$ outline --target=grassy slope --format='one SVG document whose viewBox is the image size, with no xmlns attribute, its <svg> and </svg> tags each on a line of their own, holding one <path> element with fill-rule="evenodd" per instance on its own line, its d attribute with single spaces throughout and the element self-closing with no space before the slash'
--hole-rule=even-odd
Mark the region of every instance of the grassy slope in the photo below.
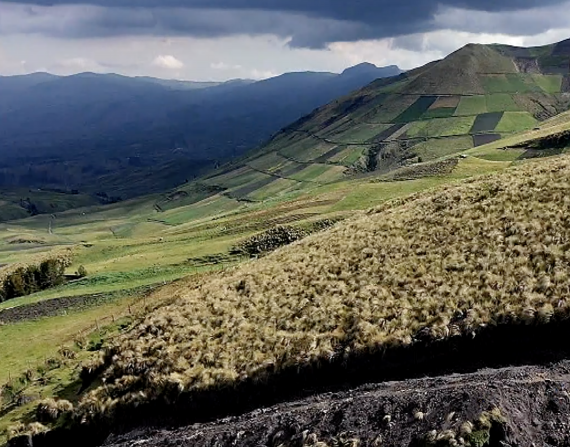
<svg viewBox="0 0 570 447">
<path fill-rule="evenodd" d="M 30 367 L 41 366 L 43 359 L 56 356 L 60 344 L 70 344 L 78 332 L 92 328 L 96 319 L 123 314 L 131 300 L 129 289 L 140 285 L 165 281 L 186 275 L 229 266 L 237 260 L 231 260 L 221 265 L 205 265 L 196 257 L 227 252 L 230 245 L 249 235 L 282 222 L 303 223 L 317 218 L 347 216 L 395 197 L 400 197 L 463 178 L 503 169 L 510 164 L 490 162 L 473 158 L 461 161 L 453 173 L 445 177 L 428 178 L 405 182 L 371 182 L 368 178 L 316 186 L 306 195 L 287 201 L 271 201 L 264 204 L 241 204 L 221 196 L 215 196 L 194 204 L 171 209 L 163 213 L 157 213 L 152 206 L 156 197 L 116 205 L 69 212 L 60 215 L 51 235 L 47 234 L 45 219 L 40 216 L 2 225 L 0 232 L 0 240 L 11 239 L 15 233 L 31 238 L 43 238 L 47 244 L 36 246 L 1 243 L 0 249 L 10 261 L 25 261 L 41 256 L 42 252 L 71 244 L 76 255 L 72 271 L 81 263 L 87 266 L 90 276 L 80 282 L 0 304 L 0 308 L 23 305 L 61 296 L 114 292 L 114 299 L 101 307 L 60 317 L 8 326 L 0 328 L 3 341 L 1 351 L 7 360 L 0 369 L 0 377 L 16 376 Z M 39 387 L 43 396 L 58 395 L 56 389 L 64 388 L 78 378 L 75 371 L 65 369 L 56 373 L 58 386 Z M 11 411 L 0 421 L 0 429 L 23 417 L 34 405 Z M 174 296 L 184 287 L 179 284 L 161 289 L 161 298 Z M 119 237 L 114 237 L 108 226 L 128 226 L 130 231 Z M 34 334 L 33 341 L 23 346 L 22 333 Z M 164 220 L 170 224 L 149 224 L 148 218 Z M 155 294 L 149 298 L 149 303 L 155 300 Z M 195 259 L 187 264 L 183 262 L 190 258 Z"/>
<path fill-rule="evenodd" d="M 105 207 L 64 214 L 49 241 L 56 246 L 59 238 L 67 244 L 76 241 L 93 242 L 93 247 L 76 246 L 78 262 L 85 263 L 94 274 L 84 282 L 13 301 L 9 305 L 19 305 L 62 295 L 100 292 L 104 290 L 124 289 L 136 284 L 161 281 L 170 273 L 168 279 L 221 266 L 196 266 L 196 260 L 188 265 L 168 265 L 198 255 L 221 253 L 237 240 L 292 216 L 300 223 L 322 217 L 345 215 L 354 217 L 355 211 L 379 205 L 387 200 L 434 189 L 470 177 L 502 171 L 522 152 L 515 150 L 504 151 L 490 145 L 479 149 L 478 153 L 462 160 L 450 174 L 409 181 L 377 182 L 367 178 L 316 186 L 309 194 L 286 201 L 274 201 L 263 204 L 241 204 L 216 196 L 195 204 L 174 208 L 159 215 L 169 218 L 183 220 L 181 216 L 188 216 L 188 220 L 182 223 L 149 227 L 148 217 L 158 214 L 151 208 L 156 198 L 125 203 L 114 207 Z M 57 357 L 61 344 L 72 346 L 79 331 L 88 334 L 97 319 L 103 325 L 111 314 L 118 318 L 127 314 L 132 295 L 127 292 L 117 292 L 116 299 L 100 307 L 59 317 L 1 327 L 2 343 L 0 350 L 7 360 L 0 369 L 0 377 L 15 376 L 30 368 L 41 367 L 45 358 Z M 48 374 L 50 378 L 46 385 L 28 384 L 26 393 L 41 393 L 42 397 L 54 396 L 77 400 L 83 397 L 75 394 L 79 386 L 76 365 L 80 362 L 89 362 L 92 354 L 79 350 L 77 359 L 64 364 Z M 200 278 L 191 277 L 160 289 L 148 298 L 148 303 L 157 303 L 182 295 L 187 296 Z M 39 217 L 4 226 L 0 238 L 18 231 L 34 236 L 45 236 L 45 226 Z M 19 420 L 30 420 L 35 403 L 9 410 L 0 420 L 0 431 Z M 245 272 L 263 270 L 263 260 L 243 267 L 235 273 L 202 281 L 202 283 L 225 284 Z M 560 117 L 543 124 L 541 135 L 570 128 L 568 117 Z M 131 226 L 131 231 L 123 237 L 116 238 L 101 228 L 110 222 Z M 348 223 L 338 228 L 345 228 L 352 240 L 367 244 L 373 236 L 356 237 L 354 223 Z M 272 260 L 282 266 L 302 262 L 301 249 L 292 247 L 293 258 L 284 265 L 279 257 Z M 308 338 L 288 338 L 293 348 Z M 11 255 L 15 260 L 28 250 L 16 250 Z M 34 334 L 33 341 L 24 343 L 23 334 Z M 529 132 L 518 139 L 531 138 L 537 132 Z M 184 307 L 192 304 L 192 299 L 176 304 Z M 164 311 L 158 311 L 149 317 L 152 321 Z M 315 236 L 317 246 L 328 246 Z M 226 377 L 223 371 L 212 377 Z M 232 360 L 222 354 L 219 359 Z M 308 241 L 300 244 L 315 244 Z M 260 344 L 268 340 L 261 338 Z M 322 235 L 328 241 L 332 238 Z M 217 292 L 211 295 L 215 300 Z M 364 221 L 371 219 L 363 216 Z"/>
<path fill-rule="evenodd" d="M 159 213 L 152 206 L 160 197 L 154 196 L 105 207 L 98 207 L 61 213 L 53 225 L 53 234 L 48 233 L 48 216 L 40 216 L 0 225 L 0 251 L 2 263 L 28 262 L 48 251 L 62 248 L 72 248 L 75 254 L 75 262 L 69 271 L 74 272 L 80 264 L 86 266 L 90 277 L 79 282 L 0 305 L 6 307 L 62 296 L 116 291 L 166 281 L 223 265 L 208 265 L 207 256 L 227 253 L 229 247 L 245 237 L 280 223 L 301 224 L 306 221 L 340 214 L 349 215 L 352 211 L 365 209 L 390 199 L 468 177 L 504 169 L 524 153 L 523 149 L 500 150 L 505 146 L 570 129 L 570 112 L 541 124 L 541 129 L 522 133 L 485 146 L 464 151 L 470 158 L 462 160 L 451 174 L 408 181 L 374 183 L 375 176 L 326 184 L 315 183 L 302 193 L 295 192 L 280 198 L 274 197 L 264 203 L 241 203 L 219 194 L 191 204 L 177 207 L 174 201 L 170 210 Z M 457 146 L 446 147 L 443 139 L 438 146 L 421 148 L 426 160 L 453 156 L 453 147 L 467 149 L 467 142 L 456 141 Z M 42 244 L 11 244 L 14 238 L 42 241 Z M 237 260 L 227 259 L 225 265 L 230 265 Z"/>
<path fill-rule="evenodd" d="M 565 214 L 570 190 L 570 159 L 564 158 L 532 163 L 497 174 L 396 200 L 362 216 L 339 225 L 325 234 L 315 235 L 256 262 L 252 262 L 191 289 L 180 289 L 181 299 L 150 314 L 136 329 L 115 342 L 113 361 L 105 364 L 107 382 L 85 398 L 78 412 L 104 412 L 140 401 L 139 386 L 145 388 L 145 400 L 181 392 L 190 393 L 249 378 L 263 380 L 282 369 L 360 351 L 375 352 L 389 347 L 411 345 L 421 329 L 435 340 L 476 331 L 482 326 L 523 322 L 546 323 L 555 318 L 566 318 L 570 311 L 567 290 L 570 267 L 565 249 L 569 228 Z M 131 370 L 145 371 L 133 377 Z"/>
<path fill-rule="evenodd" d="M 39 398 L 51 397 L 65 399 L 76 403 L 80 397 L 81 383 L 78 379 L 78 365 L 89 360 L 98 353 L 98 348 L 93 345 L 105 343 L 124 329 L 132 319 L 154 307 L 171 300 L 174 292 L 180 285 L 168 285 L 152 292 L 145 300 L 135 295 L 122 296 L 98 307 L 81 311 L 71 309 L 67 315 L 9 325 L 0 326 L 0 350 L 3 362 L 0 371 L 0 386 L 9 385 L 22 394 Z M 18 406 L 9 405 L 9 398 L 5 395 L 2 415 L 0 419 L 0 446 L 6 441 L 6 430 L 18 422 L 33 420 L 37 400 Z M 76 357 L 70 359 L 62 356 L 62 348 L 73 351 Z M 26 372 L 32 372 L 32 381 L 21 379 Z M 191 279 L 185 283 L 188 287 L 195 280 Z"/>
</svg>

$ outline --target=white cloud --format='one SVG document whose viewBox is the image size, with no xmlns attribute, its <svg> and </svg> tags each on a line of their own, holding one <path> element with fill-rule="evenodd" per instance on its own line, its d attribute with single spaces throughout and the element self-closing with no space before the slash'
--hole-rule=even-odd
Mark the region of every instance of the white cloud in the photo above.
<svg viewBox="0 0 570 447">
<path fill-rule="evenodd" d="M 225 71 L 232 70 L 241 70 L 242 66 L 238 64 L 238 65 L 227 64 L 223 62 L 218 62 L 210 64 L 210 68 L 217 70 Z"/>
<path fill-rule="evenodd" d="M 278 73 L 275 72 L 270 70 L 263 70 L 254 69 L 250 71 L 250 73 L 249 78 L 256 80 L 260 80 L 267 79 L 273 77 L 278 76 Z"/>
<path fill-rule="evenodd" d="M 171 55 L 160 55 L 153 60 L 153 65 L 162 68 L 172 70 L 179 70 L 184 68 L 184 63 L 175 57 Z"/>
<path fill-rule="evenodd" d="M 76 58 L 65 59 L 58 62 L 57 65 L 62 68 L 69 69 L 87 70 L 94 69 L 100 69 L 101 67 L 97 62 L 87 58 L 79 57 L 74 57 Z"/>
</svg>

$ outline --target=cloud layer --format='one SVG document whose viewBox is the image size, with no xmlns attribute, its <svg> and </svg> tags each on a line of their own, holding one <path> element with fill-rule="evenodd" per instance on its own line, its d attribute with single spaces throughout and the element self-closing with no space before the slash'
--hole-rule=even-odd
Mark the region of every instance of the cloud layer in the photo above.
<svg viewBox="0 0 570 447">
<path fill-rule="evenodd" d="M 322 48 L 333 42 L 345 42 L 402 36 L 441 30 L 451 30 L 475 32 L 492 32 L 499 28 L 503 34 L 529 35 L 543 32 L 568 19 L 567 7 L 562 0 L 502 0 L 406 0 L 256 0 L 140 0 L 135 3 L 131 0 L 85 0 L 78 4 L 75 0 L 0 0 L 0 34 L 17 33 L 36 33 L 65 38 L 84 38 L 129 35 L 163 35 L 211 38 L 235 35 L 261 35 L 268 34 L 290 39 L 289 45 L 293 47 Z"/>
<path fill-rule="evenodd" d="M 184 67 L 184 63 L 175 57 L 171 55 L 161 55 L 156 57 L 153 61 L 153 65 L 158 66 L 156 67 L 172 70 L 179 70 Z"/>
</svg>

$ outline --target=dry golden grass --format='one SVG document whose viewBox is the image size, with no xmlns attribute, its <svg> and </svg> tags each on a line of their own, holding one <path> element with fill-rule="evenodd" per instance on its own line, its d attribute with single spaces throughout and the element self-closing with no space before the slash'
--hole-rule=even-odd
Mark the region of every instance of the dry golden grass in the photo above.
<svg viewBox="0 0 570 447">
<path fill-rule="evenodd" d="M 485 326 L 513 323 L 545 323 L 554 318 L 566 318 L 570 313 L 570 157 L 531 163 L 499 173 L 385 204 L 365 215 L 283 248 L 259 261 L 251 262 L 218 276 L 206 278 L 170 305 L 153 310 L 132 332 L 117 340 L 97 366 L 103 367 L 103 384 L 86 396 L 79 405 L 75 414 L 84 420 L 97 415 L 110 414 L 115 406 L 133 405 L 174 393 L 214 389 L 249 378 L 263 380 L 283 369 L 342 357 L 350 353 L 412 345 L 419 336 L 437 339 L 473 333 Z"/>
</svg>

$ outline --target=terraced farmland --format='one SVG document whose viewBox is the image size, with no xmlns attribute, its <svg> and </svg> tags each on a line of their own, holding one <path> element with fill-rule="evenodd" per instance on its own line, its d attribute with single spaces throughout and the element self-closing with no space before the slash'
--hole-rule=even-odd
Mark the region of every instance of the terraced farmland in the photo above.
<svg viewBox="0 0 570 447">
<path fill-rule="evenodd" d="M 349 178 L 355 173 L 384 172 L 401 167 L 411 160 L 435 159 L 440 154 L 449 155 L 489 143 L 523 130 L 532 129 L 540 122 L 567 109 L 569 102 L 562 94 L 565 88 L 570 88 L 570 69 L 562 70 L 570 65 L 570 46 L 563 43 L 530 49 L 505 46 L 468 45 L 443 60 L 392 78 L 379 80 L 353 94 L 320 108 L 277 134 L 262 150 L 263 157 L 254 155 L 241 161 L 241 172 L 229 179 L 227 173 L 211 176 L 207 183 L 223 188 L 233 188 L 241 182 L 241 187 L 227 193 L 248 200 L 261 200 L 254 190 L 271 184 L 269 177 L 253 183 L 250 167 L 269 175 L 297 180 L 299 184 L 293 189 L 300 192 L 315 185 Z M 325 165 L 334 166 L 334 174 L 324 175 Z M 297 164 L 283 168 L 284 159 Z M 277 194 L 292 190 L 275 188 Z"/>
</svg>

